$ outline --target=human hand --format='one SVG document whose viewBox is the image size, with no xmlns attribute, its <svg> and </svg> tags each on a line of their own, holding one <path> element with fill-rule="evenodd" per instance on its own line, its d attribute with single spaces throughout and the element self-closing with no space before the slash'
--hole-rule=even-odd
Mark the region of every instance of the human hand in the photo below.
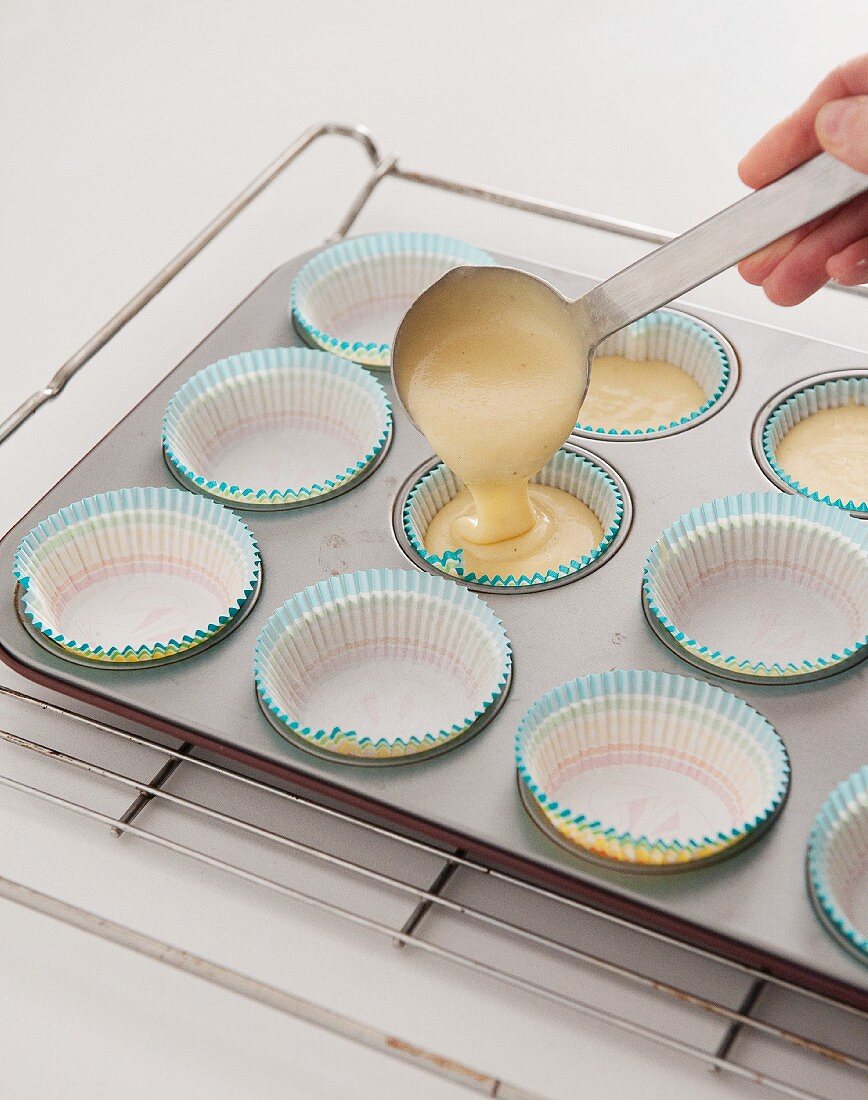
<svg viewBox="0 0 868 1100">
<path fill-rule="evenodd" d="M 761 188 L 823 150 L 860 171 L 868 174 L 868 53 L 839 66 L 822 81 L 798 110 L 770 130 L 747 154 L 738 166 L 742 181 L 752 188 Z M 868 192 L 847 204 L 776 241 L 739 263 L 739 272 L 751 284 L 762 286 L 769 300 L 788 307 L 804 301 L 831 278 L 847 286 L 868 282 Z"/>
</svg>

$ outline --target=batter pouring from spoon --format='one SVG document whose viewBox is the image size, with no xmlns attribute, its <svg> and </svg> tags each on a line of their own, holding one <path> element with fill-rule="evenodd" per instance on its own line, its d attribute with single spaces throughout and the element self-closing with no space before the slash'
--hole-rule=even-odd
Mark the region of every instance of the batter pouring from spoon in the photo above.
<svg viewBox="0 0 868 1100">
<path fill-rule="evenodd" d="M 544 284 L 507 269 L 493 269 L 495 278 L 487 279 L 483 268 L 457 268 L 435 297 L 422 297 L 413 308 L 414 323 L 401 333 L 400 362 L 412 365 L 401 393 L 408 411 L 437 454 L 466 486 L 431 522 L 425 536 L 426 550 L 437 555 L 460 548 L 467 571 L 501 576 L 543 573 L 590 552 L 604 537 L 599 520 L 584 503 L 562 489 L 528 483 L 556 453 L 573 430 L 588 383 L 588 355 L 569 304 Z"/>
<path fill-rule="evenodd" d="M 393 348 L 392 373 L 396 389 L 408 413 L 435 451 L 467 487 L 434 517 L 425 536 L 426 550 L 436 554 L 461 547 L 467 571 L 520 575 L 553 570 L 592 549 L 603 537 L 598 521 L 583 503 L 564 491 L 528 483 L 556 453 L 574 429 L 587 390 L 590 356 L 605 337 L 755 253 L 743 273 L 756 281 L 772 241 L 796 254 L 799 249 L 797 230 L 833 210 L 838 212 L 805 239 L 861 214 L 868 189 L 868 174 L 861 163 L 842 157 L 833 142 L 832 151 L 821 153 L 644 257 L 573 302 L 530 273 L 499 267 L 461 267 L 447 273 L 416 300 L 400 325 Z M 818 149 L 805 139 L 791 142 L 787 152 L 809 156 Z M 806 113 L 819 105 L 811 102 L 786 125 L 806 131 Z M 866 97 L 858 95 L 845 107 L 861 117 Z M 817 117 L 817 135 L 821 139 L 822 110 Z"/>
</svg>

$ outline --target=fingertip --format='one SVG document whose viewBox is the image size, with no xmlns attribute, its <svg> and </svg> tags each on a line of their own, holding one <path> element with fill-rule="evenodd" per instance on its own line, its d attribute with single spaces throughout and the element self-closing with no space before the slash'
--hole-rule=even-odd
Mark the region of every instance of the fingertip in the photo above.
<svg viewBox="0 0 868 1100">
<path fill-rule="evenodd" d="M 849 98 L 841 98 L 824 103 L 818 111 L 814 123 L 815 133 L 822 147 L 828 152 L 837 153 L 845 143 L 848 136 L 848 122 L 853 112 L 854 100 Z"/>
<path fill-rule="evenodd" d="M 737 167 L 738 174 L 741 182 L 752 189 L 756 189 L 762 186 L 765 181 L 764 177 L 758 170 L 753 148 L 751 149 L 739 163 Z"/>
<path fill-rule="evenodd" d="M 800 304 L 809 297 L 811 293 L 805 293 L 785 283 L 777 283 L 772 278 L 763 283 L 763 290 L 768 300 L 775 305 L 788 308 Z"/>
<path fill-rule="evenodd" d="M 802 264 L 789 263 L 786 268 L 777 271 L 763 283 L 763 289 L 769 301 L 776 305 L 787 308 L 801 304 L 828 283 L 828 277 L 825 265 L 821 263 L 808 269 Z"/>
<path fill-rule="evenodd" d="M 829 258 L 826 264 L 826 271 L 828 275 L 842 285 L 857 286 L 868 282 L 868 238 L 863 238 L 854 242 L 845 249 Z"/>
<path fill-rule="evenodd" d="M 738 266 L 740 272 L 747 282 L 753 285 L 762 285 L 772 274 L 789 253 L 799 242 L 802 230 L 798 230 L 791 233 L 743 259 Z"/>
<path fill-rule="evenodd" d="M 739 273 L 746 282 L 752 285 L 761 285 L 761 280 L 758 280 L 754 274 L 754 266 L 750 259 L 741 261 L 737 266 Z"/>
<path fill-rule="evenodd" d="M 830 257 L 826 264 L 826 271 L 830 279 L 832 279 L 840 283 L 845 283 L 848 272 L 842 258 L 840 253 Z"/>
<path fill-rule="evenodd" d="M 862 272 L 845 271 L 838 275 L 831 276 L 836 282 L 842 286 L 855 287 L 862 286 L 868 282 L 868 265 L 866 265 L 866 270 Z"/>
<path fill-rule="evenodd" d="M 815 132 L 821 146 L 828 152 L 860 172 L 868 172 L 868 95 L 855 95 L 825 103 L 817 113 L 815 121 Z"/>
</svg>

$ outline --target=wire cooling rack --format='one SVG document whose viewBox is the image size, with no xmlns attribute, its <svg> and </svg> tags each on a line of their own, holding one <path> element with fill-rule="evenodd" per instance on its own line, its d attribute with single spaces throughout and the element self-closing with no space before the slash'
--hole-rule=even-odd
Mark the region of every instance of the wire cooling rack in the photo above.
<svg viewBox="0 0 868 1100">
<path fill-rule="evenodd" d="M 868 1091 L 868 1015 L 737 964 L 522 881 L 467 856 L 385 828 L 226 763 L 184 743 L 169 744 L 95 719 L 2 685 L 0 693 L 14 708 L 40 708 L 52 734 L 39 740 L 0 728 L 8 761 L 40 759 L 57 777 L 54 783 L 34 785 L 31 772 L 0 775 L 0 785 L 90 821 L 126 843 L 144 843 L 194 862 L 392 942 L 397 948 L 417 951 L 578 1016 L 595 1020 L 726 1073 L 760 1083 L 790 1097 L 850 1100 Z M 0 425 L 0 443 L 64 388 L 65 384 L 287 167 L 318 140 L 334 135 L 360 144 L 372 167 L 330 241 L 346 235 L 381 181 L 389 177 L 656 244 L 666 243 L 674 235 L 637 224 L 496 189 L 405 169 L 394 153 L 384 154 L 365 127 L 328 123 L 309 128 L 222 211 L 38 390 Z M 527 1098 L 531 1094 L 492 1075 L 417 1046 L 280 989 L 2 877 L 0 895 L 174 967 L 491 1096 Z M 365 882 L 369 904 L 353 906 L 334 900 L 334 891 L 300 889 L 298 865 L 315 865 L 342 879 Z M 69 797 L 73 773 L 86 776 L 101 788 L 130 792 L 130 804 L 120 816 L 110 816 L 88 799 Z M 107 747 L 159 755 L 159 766 L 146 778 L 104 763 Z M 373 899 L 383 895 L 409 902 L 409 915 L 400 926 L 386 921 Z M 280 854 L 281 875 L 263 874 L 254 858 L 237 858 L 255 847 Z M 419 873 L 399 875 L 394 872 L 396 846 L 430 876 L 422 886 Z M 259 812 L 269 805 L 279 810 L 280 829 L 264 824 Z M 75 729 L 75 754 L 55 743 Z M 311 842 L 341 829 L 339 845 Z M 866 295 L 865 288 L 834 287 L 839 291 Z"/>
</svg>

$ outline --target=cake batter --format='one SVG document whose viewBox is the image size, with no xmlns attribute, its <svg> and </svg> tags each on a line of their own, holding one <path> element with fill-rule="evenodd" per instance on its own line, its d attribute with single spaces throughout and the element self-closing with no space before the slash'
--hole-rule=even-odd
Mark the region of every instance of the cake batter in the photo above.
<svg viewBox="0 0 868 1100">
<path fill-rule="evenodd" d="M 582 502 L 566 492 L 535 486 L 529 494 L 528 483 L 565 442 L 576 422 L 587 378 L 587 351 L 567 303 L 558 301 L 545 289 L 521 283 L 456 289 L 418 337 L 402 342 L 402 360 L 412 365 L 405 401 L 409 411 L 437 454 L 468 488 L 435 517 L 425 538 L 425 548 L 434 553 L 461 547 L 468 568 L 528 575 L 556 567 L 583 555 L 603 538 L 599 524 Z"/>
<path fill-rule="evenodd" d="M 852 404 L 846 406 L 819 410 L 798 423 L 785 435 L 776 448 L 776 461 L 788 476 L 812 492 L 836 501 L 860 503 L 868 500 L 868 406 Z"/>
<path fill-rule="evenodd" d="M 535 516 L 533 526 L 524 535 L 487 544 L 479 544 L 465 537 L 462 543 L 464 568 L 479 576 L 500 577 L 541 574 L 589 554 L 602 541 L 604 532 L 598 518 L 586 505 L 564 490 L 544 485 L 532 484 L 529 488 L 530 503 Z M 445 551 L 456 549 L 456 524 L 460 521 L 472 524 L 476 513 L 474 499 L 466 487 L 434 516 L 425 534 L 425 546 L 428 551 L 441 557 Z"/>
<path fill-rule="evenodd" d="M 632 360 L 620 355 L 598 356 L 593 360 L 588 391 L 581 409 L 581 424 L 585 426 L 620 432 L 641 430 L 677 422 L 701 408 L 709 398 L 698 383 L 682 368 L 662 360 Z"/>
</svg>

